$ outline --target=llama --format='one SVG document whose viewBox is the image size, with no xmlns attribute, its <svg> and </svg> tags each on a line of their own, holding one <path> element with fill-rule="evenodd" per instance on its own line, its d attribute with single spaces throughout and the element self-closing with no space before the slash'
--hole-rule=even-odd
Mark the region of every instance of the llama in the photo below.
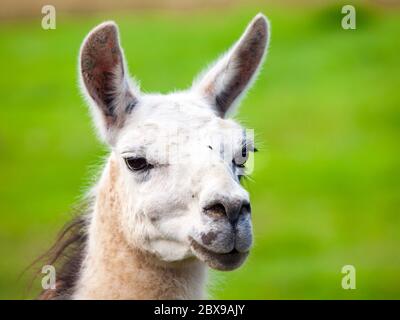
<svg viewBox="0 0 400 320">
<path fill-rule="evenodd" d="M 228 118 L 254 79 L 264 58 L 269 38 L 269 23 L 264 15 L 258 14 L 250 23 L 241 37 L 228 52 L 196 79 L 188 90 L 166 94 L 144 94 L 129 76 L 120 43 L 117 25 L 113 22 L 102 23 L 91 31 L 83 42 L 80 52 L 79 71 L 82 90 L 87 100 L 100 138 L 109 146 L 110 152 L 98 181 L 91 191 L 85 212 L 65 228 L 53 249 L 51 263 L 61 262 L 61 268 L 57 272 L 56 289 L 42 291 L 40 299 L 200 299 L 205 297 L 205 287 L 208 267 L 218 270 L 228 271 L 238 268 L 246 259 L 252 244 L 251 208 L 248 194 L 239 182 L 244 173 L 244 163 L 250 152 L 256 151 L 252 139 L 243 134 L 244 130 L 239 124 Z M 238 136 L 228 137 L 228 132 L 241 132 Z M 177 139 L 169 132 L 179 132 Z M 203 139 L 190 139 L 196 135 Z M 232 151 L 226 157 L 226 149 Z"/>
</svg>

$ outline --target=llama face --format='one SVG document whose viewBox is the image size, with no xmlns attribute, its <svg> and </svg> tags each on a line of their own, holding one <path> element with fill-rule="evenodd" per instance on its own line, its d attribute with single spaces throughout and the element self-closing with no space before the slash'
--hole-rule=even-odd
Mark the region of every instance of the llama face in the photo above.
<svg viewBox="0 0 400 320">
<path fill-rule="evenodd" d="M 264 16 L 258 15 L 250 24 L 241 38 L 228 53 L 198 79 L 189 90 L 166 95 L 140 93 L 139 89 L 127 76 L 123 54 L 119 44 L 117 29 L 114 23 L 104 23 L 90 33 L 82 45 L 80 66 L 82 86 L 90 104 L 101 137 L 109 144 L 112 151 L 111 157 L 118 165 L 121 184 L 120 196 L 122 200 L 121 227 L 127 240 L 165 261 L 179 261 L 195 256 L 217 270 L 230 270 L 240 266 L 248 254 L 252 241 L 251 213 L 249 196 L 240 184 L 240 178 L 244 173 L 244 162 L 254 147 L 252 139 L 240 125 L 224 117 L 234 107 L 256 73 L 263 59 L 268 40 L 268 25 Z"/>
</svg>

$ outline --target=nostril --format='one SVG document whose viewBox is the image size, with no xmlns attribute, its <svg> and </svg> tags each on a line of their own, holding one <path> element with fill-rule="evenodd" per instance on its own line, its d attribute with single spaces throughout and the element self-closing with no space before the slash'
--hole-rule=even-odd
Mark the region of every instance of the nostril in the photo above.
<svg viewBox="0 0 400 320">
<path fill-rule="evenodd" d="M 243 204 L 240 211 L 240 215 L 250 214 L 251 212 L 251 208 L 250 203 L 246 202 L 247 203 L 243 203 Z"/>
<path fill-rule="evenodd" d="M 236 224 L 238 221 L 240 216 L 243 216 L 247 214 L 250 214 L 251 210 L 250 205 L 248 202 L 244 202 L 239 205 L 240 206 L 233 207 L 229 210 L 227 214 L 228 218 L 233 225 L 237 225 Z"/>
<path fill-rule="evenodd" d="M 204 208 L 205 212 L 208 214 L 218 216 L 222 216 L 226 215 L 226 211 L 224 206 L 220 203 L 216 203 L 214 204 L 213 204 Z"/>
<path fill-rule="evenodd" d="M 251 210 L 250 205 L 247 201 L 238 203 L 236 202 L 228 203 L 225 205 L 220 202 L 214 203 L 205 207 L 204 208 L 204 212 L 208 215 L 212 217 L 220 218 L 226 215 L 231 224 L 235 225 L 237 222 L 240 216 L 250 214 Z"/>
</svg>

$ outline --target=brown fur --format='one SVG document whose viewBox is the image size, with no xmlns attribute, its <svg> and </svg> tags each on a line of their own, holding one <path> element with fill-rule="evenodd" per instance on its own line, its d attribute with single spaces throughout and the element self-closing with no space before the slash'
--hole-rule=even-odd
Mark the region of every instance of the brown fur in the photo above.
<svg viewBox="0 0 400 320">
<path fill-rule="evenodd" d="M 82 265 L 83 255 L 87 240 L 85 214 L 90 206 L 90 201 L 86 200 L 78 209 L 79 214 L 75 218 L 65 225 L 56 240 L 54 245 L 43 255 L 34 262 L 35 265 L 40 262 L 44 265 L 54 265 L 56 268 L 56 290 L 48 289 L 41 292 L 38 299 L 66 299 L 71 295 L 77 280 L 79 271 Z M 38 276 L 40 270 L 37 273 Z"/>
<path fill-rule="evenodd" d="M 201 298 L 190 290 L 194 287 L 201 287 L 202 281 L 198 280 L 204 269 L 203 265 L 198 261 L 194 259 L 174 264 L 168 264 L 164 263 L 151 254 L 144 252 L 126 241 L 121 228 L 121 201 L 119 192 L 122 188 L 118 184 L 119 169 L 116 161 L 111 160 L 107 174 L 99 187 L 97 200 L 89 231 L 90 235 L 87 255 L 84 262 L 81 276 L 78 282 L 78 289 L 74 298 L 83 299 L 168 299 Z"/>
<path fill-rule="evenodd" d="M 76 218 L 64 228 L 54 245 L 47 254 L 46 264 L 56 264 L 57 274 L 56 290 L 47 289 L 41 292 L 39 299 L 172 299 L 179 299 L 202 298 L 202 279 L 204 275 L 204 266 L 197 260 L 193 258 L 182 262 L 166 264 L 151 254 L 142 251 L 127 242 L 120 227 L 120 197 L 118 193 L 119 169 L 115 161 L 110 160 L 109 170 L 98 190 L 97 201 L 95 201 L 91 221 L 87 223 L 87 218 L 84 213 Z"/>
</svg>

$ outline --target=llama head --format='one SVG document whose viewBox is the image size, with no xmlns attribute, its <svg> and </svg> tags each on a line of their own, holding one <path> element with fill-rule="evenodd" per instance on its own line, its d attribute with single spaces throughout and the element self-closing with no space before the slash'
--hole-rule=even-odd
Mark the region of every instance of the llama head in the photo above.
<svg viewBox="0 0 400 320">
<path fill-rule="evenodd" d="M 249 153 L 254 150 L 253 140 L 240 125 L 226 117 L 237 104 L 256 75 L 265 54 L 269 38 L 268 23 L 265 17 L 259 13 L 250 23 L 242 36 L 233 47 L 195 81 L 190 89 L 165 95 L 141 93 L 136 83 L 128 77 L 124 55 L 119 43 L 117 26 L 112 22 L 103 23 L 94 29 L 83 42 L 80 54 L 80 77 L 83 91 L 89 102 L 96 126 L 101 137 L 110 147 L 112 160 L 118 168 L 118 177 L 121 182 L 119 190 L 122 210 L 120 217 L 121 230 L 129 243 L 154 254 L 163 261 L 178 261 L 196 257 L 211 267 L 220 270 L 231 270 L 241 265 L 247 256 L 252 243 L 251 211 L 248 193 L 240 185 L 240 178 L 244 173 L 244 164 Z"/>
</svg>

